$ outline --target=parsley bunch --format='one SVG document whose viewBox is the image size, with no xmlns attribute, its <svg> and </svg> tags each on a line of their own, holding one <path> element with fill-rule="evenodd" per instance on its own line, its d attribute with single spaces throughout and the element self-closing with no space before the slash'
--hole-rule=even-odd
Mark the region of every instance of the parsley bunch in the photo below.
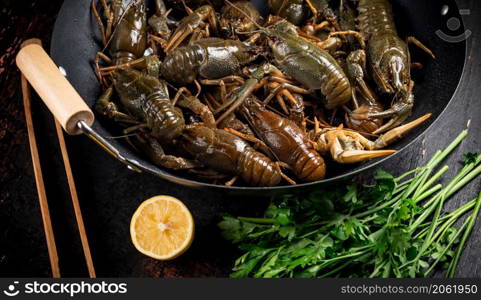
<svg viewBox="0 0 481 300">
<path fill-rule="evenodd" d="M 463 248 L 474 226 L 481 204 L 481 195 L 452 211 L 445 211 L 444 206 L 449 198 L 481 173 L 481 155 L 467 154 L 464 167 L 445 185 L 436 184 L 449 167 L 437 168 L 440 164 L 468 134 L 464 130 L 445 150 L 437 152 L 426 165 L 406 173 L 396 178 L 386 172 L 378 171 L 374 177 L 376 184 L 369 186 L 353 184 L 329 190 L 319 190 L 305 197 L 287 196 L 273 200 L 262 218 L 231 217 L 227 216 L 218 224 L 225 238 L 236 244 L 244 253 L 235 262 L 232 277 L 427 277 L 439 266 L 446 268 L 446 276 L 453 277 Z"/>
</svg>

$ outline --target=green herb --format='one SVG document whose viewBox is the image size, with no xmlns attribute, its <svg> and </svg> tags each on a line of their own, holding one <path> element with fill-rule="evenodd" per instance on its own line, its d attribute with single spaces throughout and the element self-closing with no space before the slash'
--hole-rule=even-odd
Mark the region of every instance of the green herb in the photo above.
<svg viewBox="0 0 481 300">
<path fill-rule="evenodd" d="M 320 190 L 303 197 L 288 196 L 274 199 L 265 213 L 265 218 L 226 217 L 219 223 L 223 236 L 237 245 L 244 253 L 235 263 L 232 277 L 416 277 L 429 276 L 437 267 L 447 267 L 446 276 L 454 276 L 461 253 L 474 225 L 481 206 L 481 196 L 451 211 L 445 211 L 444 207 L 449 198 L 481 173 L 481 155 L 466 155 L 465 165 L 450 181 L 443 185 L 437 183 L 449 168 L 445 166 L 438 169 L 439 165 L 459 144 L 468 134 L 464 130 L 444 151 L 438 151 L 426 165 L 395 178 L 389 173 L 378 171 L 374 177 L 376 184 L 369 186 L 352 184 L 329 190 Z M 469 216 L 456 228 L 457 221 L 470 212 Z"/>
<path fill-rule="evenodd" d="M 474 153 L 469 152 L 464 154 L 464 165 L 467 165 L 475 162 L 479 155 L 480 154 Z"/>
</svg>

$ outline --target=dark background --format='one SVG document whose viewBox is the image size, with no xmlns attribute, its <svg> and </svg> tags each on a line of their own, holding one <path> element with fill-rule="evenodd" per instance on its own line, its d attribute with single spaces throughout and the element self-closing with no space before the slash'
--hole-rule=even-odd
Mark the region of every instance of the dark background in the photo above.
<svg viewBox="0 0 481 300">
<path fill-rule="evenodd" d="M 223 195 L 191 190 L 168 183 L 148 174 L 135 174 L 109 156 L 84 136 L 67 138 L 73 167 L 98 277 L 136 276 L 141 277 L 208 277 L 228 275 L 234 259 L 238 254 L 234 248 L 220 238 L 215 225 L 222 213 L 251 215 L 262 210 L 268 199 L 232 199 Z M 14 63 L 14 57 L 21 42 L 26 38 L 37 37 L 42 39 L 47 50 L 54 21 L 62 2 L 58 0 L 38 1 L 0 0 L 0 277 L 31 277 L 50 276 L 50 269 L 33 174 L 21 99 L 19 75 Z M 457 165 L 463 152 L 479 152 L 481 148 L 480 96 L 481 92 L 481 39 L 481 1 L 465 0 L 457 2 L 460 8 L 469 8 L 472 14 L 464 17 L 465 27 L 474 32 L 468 41 L 468 59 L 464 75 L 453 102 L 435 125 L 429 129 L 425 135 L 401 154 L 384 164 L 382 168 L 397 174 L 424 163 L 438 149 L 444 148 L 466 125 L 471 119 L 470 136 L 446 162 L 451 166 Z M 196 237 L 190 251 L 172 262 L 157 262 L 138 253 L 130 243 L 129 226 L 130 218 L 137 206 L 144 200 L 156 194 L 171 194 L 183 200 L 193 213 L 196 223 Z M 60 260 L 62 276 L 79 277 L 87 275 L 69 196 L 52 118 L 46 113 L 43 105 L 35 98 L 33 102 L 34 119 Z M 458 271 L 458 277 L 481 277 L 481 230 L 479 221 L 463 254 Z M 453 198 L 447 205 L 453 207 L 472 199 L 481 188 L 481 183 L 478 179 Z M 95 166 L 94 159 L 106 159 L 102 169 Z M 452 168 L 445 177 L 449 178 L 458 168 Z"/>
</svg>

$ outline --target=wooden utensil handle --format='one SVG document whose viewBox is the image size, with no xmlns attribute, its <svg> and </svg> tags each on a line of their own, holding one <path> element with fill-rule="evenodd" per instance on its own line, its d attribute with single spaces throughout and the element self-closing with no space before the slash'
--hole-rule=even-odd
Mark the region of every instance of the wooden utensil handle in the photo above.
<svg viewBox="0 0 481 300">
<path fill-rule="evenodd" d="M 82 133 L 76 124 L 80 121 L 85 121 L 90 127 L 94 121 L 94 115 L 88 106 L 69 82 L 62 74 L 56 65 L 42 47 L 39 40 L 33 39 L 25 42 L 18 54 L 16 60 L 17 65 L 21 71 L 46 105 L 68 134 L 74 135 Z"/>
</svg>

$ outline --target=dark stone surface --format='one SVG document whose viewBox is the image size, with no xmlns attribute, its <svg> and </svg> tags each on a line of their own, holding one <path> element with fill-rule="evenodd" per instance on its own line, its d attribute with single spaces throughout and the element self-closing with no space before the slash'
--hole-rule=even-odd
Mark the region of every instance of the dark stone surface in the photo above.
<svg viewBox="0 0 481 300">
<path fill-rule="evenodd" d="M 221 238 L 215 224 L 223 213 L 251 215 L 265 206 L 267 200 L 249 198 L 227 199 L 224 195 L 192 190 L 169 183 L 151 175 L 133 173 L 109 156 L 84 136 L 67 138 L 72 163 L 98 276 L 107 277 L 181 277 L 226 276 L 238 252 Z M 20 93 L 15 96 L 2 94 L 0 105 L 1 122 L 7 121 L 9 127 L 0 126 L 1 167 L 0 178 L 0 276 L 50 276 L 49 266 L 37 200 L 23 118 Z M 454 101 L 436 124 L 419 140 L 400 155 L 383 164 L 383 168 L 396 174 L 401 173 L 423 163 L 438 149 L 444 148 L 460 131 L 466 128 L 467 120 L 471 119 L 470 136 L 445 163 L 453 166 L 445 177 L 449 178 L 456 171 L 462 152 L 479 152 L 481 147 L 481 124 L 478 117 L 481 112 L 481 53 L 481 28 L 479 22 L 481 1 L 458 1 L 460 8 L 470 8 L 473 15 L 465 16 L 466 27 L 474 32 L 468 42 L 468 61 L 463 79 Z M 194 215 L 196 226 L 196 237 L 192 246 L 184 255 L 172 262 L 157 262 L 138 253 L 131 244 L 129 233 L 129 221 L 136 207 L 144 200 L 156 194 L 170 194 L 183 199 Z M 35 122 L 46 179 L 47 190 L 58 244 L 62 274 L 66 276 L 87 276 L 63 173 L 63 169 L 52 121 L 43 105 L 34 100 Z M 458 277 L 481 277 L 481 224 L 479 220 L 471 239 L 468 243 L 461 259 Z M 478 179 L 452 198 L 448 205 L 453 208 L 475 197 L 481 188 L 481 183 Z M 56 7 L 52 4 L 34 11 L 50 16 L 42 20 L 53 19 L 61 1 L 55 1 Z M 18 91 L 18 79 L 11 77 L 7 80 L 2 78 L 1 85 L 7 84 Z M 27 10 L 16 10 L 16 14 L 26 14 L 29 21 L 32 17 Z M 95 164 L 102 160 L 102 169 Z"/>
</svg>

